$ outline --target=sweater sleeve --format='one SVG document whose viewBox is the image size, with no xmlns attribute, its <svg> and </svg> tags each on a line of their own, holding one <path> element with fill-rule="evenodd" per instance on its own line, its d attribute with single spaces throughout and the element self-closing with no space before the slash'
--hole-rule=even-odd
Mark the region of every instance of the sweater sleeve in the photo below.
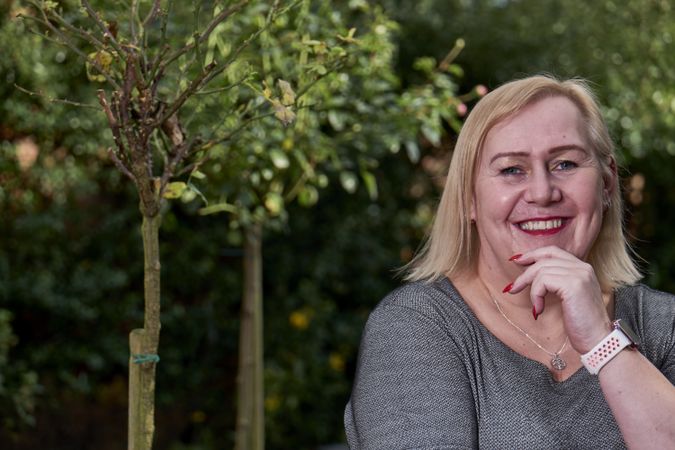
<svg viewBox="0 0 675 450">
<path fill-rule="evenodd" d="M 345 423 L 349 444 L 352 450 L 399 449 L 466 449 L 477 448 L 477 422 L 471 385 L 460 349 L 444 328 L 432 318 L 412 308 L 396 305 L 380 305 L 371 315 L 366 325 L 362 339 L 352 395 L 345 412 Z"/>
</svg>

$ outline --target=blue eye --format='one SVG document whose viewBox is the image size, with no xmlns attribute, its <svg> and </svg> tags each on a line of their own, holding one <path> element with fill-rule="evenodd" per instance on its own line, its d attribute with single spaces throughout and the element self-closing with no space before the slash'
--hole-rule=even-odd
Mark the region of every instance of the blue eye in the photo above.
<svg viewBox="0 0 675 450">
<path fill-rule="evenodd" d="M 565 160 L 566 161 L 561 161 L 557 163 L 554 167 L 555 170 L 560 170 L 564 171 L 573 169 L 579 166 L 575 163 L 571 161 Z"/>
<path fill-rule="evenodd" d="M 512 166 L 500 170 L 500 174 L 505 175 L 518 175 L 523 173 L 523 172 L 520 168 L 513 166 Z"/>
</svg>

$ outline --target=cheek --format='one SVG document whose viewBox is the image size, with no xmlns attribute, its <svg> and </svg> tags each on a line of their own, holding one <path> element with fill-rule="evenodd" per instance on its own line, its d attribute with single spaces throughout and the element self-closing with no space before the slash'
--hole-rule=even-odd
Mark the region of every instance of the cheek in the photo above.
<svg viewBox="0 0 675 450">
<path fill-rule="evenodd" d="M 518 195 L 502 186 L 498 188 L 490 185 L 488 189 L 477 190 L 477 194 L 474 197 L 474 205 L 472 209 L 473 218 L 478 221 L 480 218 L 493 220 L 498 219 L 505 219 L 509 217 L 517 202 Z"/>
<path fill-rule="evenodd" d="M 583 205 L 583 206 L 589 213 L 602 212 L 604 200 L 609 197 L 608 196 L 607 192 L 602 183 L 588 183 L 588 189 L 582 189 L 578 196 L 580 201 Z"/>
</svg>

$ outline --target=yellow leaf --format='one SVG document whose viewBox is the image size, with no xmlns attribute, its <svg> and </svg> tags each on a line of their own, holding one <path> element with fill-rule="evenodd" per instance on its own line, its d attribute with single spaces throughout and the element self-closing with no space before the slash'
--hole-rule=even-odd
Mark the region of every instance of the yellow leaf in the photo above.
<svg viewBox="0 0 675 450">
<path fill-rule="evenodd" d="M 342 36 L 338 34 L 337 37 L 344 42 L 349 43 L 354 43 L 358 42 L 354 37 L 356 30 L 356 28 L 351 28 L 348 33 L 347 36 Z"/>
<path fill-rule="evenodd" d="M 293 139 L 289 138 L 291 137 L 286 137 L 282 142 L 282 147 L 285 151 L 289 151 L 292 149 L 293 149 L 294 144 Z"/>
<path fill-rule="evenodd" d="M 275 117 L 285 126 L 287 126 L 294 122 L 296 116 L 294 112 L 290 108 L 285 106 L 277 99 L 272 99 L 271 101 L 273 106 L 274 112 Z"/>
<path fill-rule="evenodd" d="M 291 86 L 287 81 L 280 79 L 277 82 L 282 94 L 282 104 L 286 106 L 294 104 L 295 102 L 296 95 Z"/>
<path fill-rule="evenodd" d="M 90 81 L 105 82 L 106 80 L 105 76 L 100 72 L 96 65 L 105 72 L 109 72 L 114 58 L 113 54 L 104 50 L 98 50 L 100 51 L 89 53 L 85 65 L 87 77 Z"/>
<path fill-rule="evenodd" d="M 263 81 L 263 87 L 264 85 L 263 93 L 264 97 L 269 100 L 271 99 L 273 93 L 271 89 L 267 84 L 266 81 Z"/>
<path fill-rule="evenodd" d="M 280 194 L 273 192 L 269 192 L 265 197 L 264 204 L 268 211 L 274 216 L 279 215 L 283 209 L 284 205 L 284 201 Z"/>
<path fill-rule="evenodd" d="M 179 198 L 187 187 L 186 183 L 182 182 L 172 182 L 167 185 L 163 194 L 163 198 L 172 199 Z"/>
</svg>

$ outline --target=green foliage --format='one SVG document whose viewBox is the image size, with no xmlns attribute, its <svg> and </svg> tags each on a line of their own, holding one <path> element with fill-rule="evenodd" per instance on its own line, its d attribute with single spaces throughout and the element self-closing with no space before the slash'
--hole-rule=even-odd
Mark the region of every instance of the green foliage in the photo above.
<svg viewBox="0 0 675 450">
<path fill-rule="evenodd" d="M 162 233 L 164 324 L 158 380 L 158 436 L 160 448 L 230 448 L 232 440 L 240 278 L 240 227 L 259 219 L 274 228 L 265 235 L 266 399 L 270 448 L 308 448 L 342 439 L 341 413 L 349 391 L 360 331 L 371 307 L 394 285 L 393 270 L 409 259 L 430 220 L 454 130 L 481 83 L 493 87 L 516 76 L 543 71 L 589 78 L 598 92 L 622 157 L 630 215 L 627 226 L 640 253 L 648 260 L 649 283 L 675 292 L 675 250 L 670 232 L 675 191 L 672 184 L 673 100 L 673 11 L 668 2 L 540 0 L 498 1 L 384 0 L 351 2 L 305 1 L 276 20 L 230 66 L 187 103 L 179 118 L 187 134 L 202 137 L 204 165 L 177 178 L 170 207 L 165 209 Z M 89 410 L 99 407 L 109 413 L 125 403 L 126 332 L 138 322 L 142 274 L 134 197 L 103 151 L 111 142 L 101 114 L 52 102 L 46 98 L 90 99 L 101 85 L 85 56 L 98 50 L 91 45 L 80 56 L 63 47 L 47 45 L 3 13 L 0 29 L 2 94 L 0 136 L 0 308 L 13 314 L 0 313 L 0 343 L 8 349 L 0 401 L 1 414 L 19 424 L 22 416 L 10 394 L 43 390 L 36 403 L 38 420 L 69 396 Z M 217 28 L 205 43 L 176 59 L 178 70 L 168 74 L 158 88 L 168 103 L 209 63 L 225 61 L 263 22 L 271 2 L 254 2 Z M 172 2 L 176 19 L 165 31 L 173 47 L 212 17 L 214 2 L 204 2 L 196 14 L 192 2 Z M 74 0 L 56 7 L 76 24 L 84 24 L 85 15 Z M 127 3 L 101 1 L 109 24 Z M 126 15 L 116 22 L 121 36 L 130 26 Z M 48 97 L 31 96 L 16 89 L 13 83 Z M 147 39 L 160 41 L 159 22 Z M 112 51 L 109 72 L 120 71 Z M 228 215 L 197 216 L 198 210 Z M 37 420 L 35 435 L 46 432 Z M 71 422 L 72 411 L 58 411 Z M 115 432 L 124 435 L 123 420 Z"/>
<path fill-rule="evenodd" d="M 391 182 L 382 165 L 400 169 L 407 161 L 423 161 L 429 149 L 445 146 L 444 131 L 457 126 L 456 104 L 471 98 L 457 99 L 456 66 L 444 68 L 427 59 L 418 82 L 404 91 L 393 67 L 397 52 L 393 39 L 399 28 L 382 10 L 361 1 L 339 6 L 329 1 L 303 1 L 276 19 L 246 46 L 241 46 L 262 28 L 270 2 L 254 2 L 216 27 L 205 41 L 175 58 L 176 71 L 168 71 L 156 89 L 168 105 L 211 63 L 233 61 L 186 103 L 178 116 L 186 136 L 200 136 L 195 166 L 166 186 L 175 203 L 164 209 L 162 240 L 164 266 L 162 362 L 157 381 L 159 446 L 181 443 L 223 448 L 231 446 L 233 423 L 236 338 L 240 281 L 239 227 L 260 219 L 286 233 L 280 237 L 270 236 L 273 254 L 265 260 L 268 300 L 268 411 L 271 443 L 280 448 L 308 448 L 324 442 L 341 440 L 341 412 L 349 387 L 349 373 L 367 302 L 378 298 L 392 285 L 379 265 L 397 266 L 401 239 L 407 249 L 421 233 L 391 194 L 406 184 L 402 176 Z M 105 149 L 113 143 L 100 111 L 75 108 L 67 102 L 91 102 L 97 89 L 124 73 L 118 50 L 108 41 L 103 48 L 86 41 L 79 51 L 45 42 L 27 31 L 24 20 L 3 21 L 0 37 L 10 52 L 0 63 L 3 78 L 19 85 L 4 84 L 0 202 L 3 216 L 0 252 L 1 307 L 12 311 L 19 344 L 9 353 L 10 363 L 18 372 L 7 385 L 16 393 L 35 372 L 44 391 L 36 412 L 36 439 L 51 446 L 40 418 L 57 434 L 72 436 L 77 407 L 113 413 L 126 403 L 123 380 L 128 358 L 126 334 L 140 320 L 142 271 L 135 195 L 123 176 L 115 170 Z M 298 266 L 284 245 L 290 240 L 289 228 L 310 236 L 315 216 L 304 207 L 321 206 L 324 199 L 331 224 L 320 231 L 322 235 L 339 234 L 321 253 Z M 174 2 L 173 18 L 165 32 L 166 42 L 175 49 L 220 10 L 209 1 L 198 6 Z M 129 27 L 139 19 L 121 14 L 126 4 L 92 1 L 94 8 L 103 7 L 102 21 L 116 30 L 119 45 L 129 45 Z M 76 1 L 65 1 L 50 8 L 64 20 L 106 41 Z M 366 236 L 379 233 L 367 224 L 383 226 L 389 221 L 406 230 L 397 235 L 393 251 Z M 208 197 L 217 200 L 206 207 L 231 213 L 228 229 L 220 217 L 193 217 Z M 171 156 L 166 145 L 171 136 L 156 133 L 151 140 L 157 160 Z M 330 205 L 338 203 L 371 220 L 347 219 Z M 147 36 L 149 49 L 161 39 L 161 19 Z M 343 313 L 337 305 L 348 299 L 358 316 Z M 287 346 L 272 337 L 279 332 L 293 335 Z M 368 271 L 342 273 L 356 261 Z M 194 398 L 205 386 L 214 386 L 214 392 Z M 351 296 L 350 279 L 360 290 L 360 297 Z M 92 423 L 94 413 L 81 417 L 79 423 Z M 18 9 L 12 13 L 35 14 L 31 8 Z M 18 414 L 3 402 L 3 413 Z M 316 405 L 317 395 L 325 398 L 325 405 Z M 307 410 L 314 418 L 306 428 Z M 304 238 L 294 244 L 306 250 Z M 377 212 L 386 201 L 387 214 Z"/>
<path fill-rule="evenodd" d="M 18 342 L 17 338 L 13 333 L 11 329 L 12 314 L 8 310 L 0 309 L 0 409 L 4 412 L 1 425 L 6 429 L 15 429 L 24 424 L 30 425 L 34 424 L 35 395 L 39 392 L 39 387 L 36 373 L 28 369 L 25 365 L 10 358 L 10 351 Z"/>
<path fill-rule="evenodd" d="M 47 381 L 44 376 L 37 377 L 46 362 L 54 360 L 49 351 L 53 344 L 35 346 L 35 341 L 51 335 L 46 328 L 36 328 L 45 332 L 43 336 L 27 333 L 33 325 L 42 324 L 42 312 L 59 305 L 59 297 L 47 294 L 59 284 L 58 268 L 64 269 L 64 254 L 54 247 L 64 232 L 63 223 L 55 222 L 45 210 L 67 204 L 71 190 L 79 190 L 83 195 L 93 190 L 90 174 L 105 164 L 96 154 L 95 136 L 100 135 L 100 122 L 61 104 L 50 103 L 47 99 L 80 93 L 83 89 L 76 79 L 81 71 L 63 49 L 46 47 L 38 37 L 27 33 L 22 22 L 9 18 L 20 11 L 0 9 L 0 44 L 5 49 L 0 60 L 0 96 L 4 99 L 0 105 L 0 182 L 0 232 L 2 236 L 0 247 L 0 332 L 2 336 L 0 372 L 0 414 L 3 418 L 3 429 L 11 430 L 35 424 L 34 412 L 38 394 Z M 14 84 L 31 91 L 40 91 L 44 96 L 31 96 L 19 90 Z M 74 306 L 72 313 L 83 312 Z M 70 361 L 63 351 L 64 361 Z M 13 5 L 8 1 L 7 9 Z"/>
<path fill-rule="evenodd" d="M 648 284 L 671 292 L 675 290 L 675 251 L 670 230 L 675 217 L 672 212 L 673 190 L 672 174 L 675 169 L 675 100 L 675 54 L 673 41 L 675 34 L 675 10 L 671 2 L 659 0 L 647 1 L 640 0 L 583 2 L 572 0 L 532 0 L 471 2 L 438 0 L 411 2 L 396 0 L 380 0 L 402 26 L 400 68 L 404 71 L 407 64 L 421 53 L 438 56 L 447 51 L 447 41 L 463 37 L 467 46 L 456 61 L 465 69 L 465 81 L 472 84 L 484 83 L 492 87 L 525 74 L 547 72 L 565 77 L 580 76 L 589 80 L 605 108 L 604 113 L 619 153 L 629 214 L 627 229 L 633 237 L 632 243 L 643 258 Z M 408 72 L 403 79 L 413 80 L 416 76 Z"/>
<path fill-rule="evenodd" d="M 409 163 L 404 153 L 388 155 L 382 159 L 376 173 L 381 191 L 377 203 L 371 200 L 363 188 L 354 194 L 345 193 L 337 184 L 323 191 L 324 200 L 311 210 L 293 205 L 289 220 L 290 231 L 278 237 L 270 235 L 266 241 L 266 317 L 270 318 L 266 333 L 266 392 L 270 448 L 315 448 L 317 443 L 340 442 L 343 438 L 343 410 L 349 395 L 360 335 L 369 311 L 397 283 L 392 272 L 402 264 L 424 230 L 413 225 L 414 207 L 418 200 L 410 195 L 410 184 L 416 177 L 416 171 Z"/>
<path fill-rule="evenodd" d="M 207 179 L 194 182 L 216 202 L 201 209 L 202 214 L 225 211 L 234 213 L 229 225 L 235 229 L 252 221 L 280 225 L 287 220 L 287 208 L 294 200 L 307 207 L 317 204 L 330 179 L 336 178 L 347 192 L 353 193 L 363 184 L 372 200 L 378 197 L 377 179 L 373 174 L 383 156 L 400 151 L 404 143 L 410 159 L 416 163 L 420 156 L 418 141 L 421 134 L 431 146 L 439 146 L 446 129 L 459 127 L 456 107 L 463 101 L 456 96 L 457 86 L 452 77 L 456 67 L 427 67 L 419 84 L 402 92 L 398 76 L 393 70 L 396 51 L 392 41 L 399 27 L 379 8 L 357 3 L 337 9 L 333 3 L 325 0 L 304 3 L 281 18 L 262 34 L 260 42 L 248 48 L 252 55 L 242 57 L 239 62 L 251 72 L 246 84 L 252 91 L 229 89 L 227 96 L 200 102 L 200 108 L 212 108 L 212 115 L 218 115 L 218 111 L 237 111 L 238 115 L 225 116 L 223 130 L 217 128 L 213 141 L 222 142 L 209 150 L 214 163 L 204 169 Z M 279 128 L 279 111 L 265 115 L 240 132 L 236 127 L 248 116 L 269 104 L 282 106 L 286 114 L 293 114 L 293 125 Z M 242 23 L 234 21 L 224 25 L 213 37 L 232 34 L 233 30 L 247 27 L 250 17 L 241 16 Z M 183 200 L 192 201 L 197 196 L 186 190 Z M 232 75 L 224 87 L 231 86 L 241 75 Z M 249 98 L 243 106 L 233 107 L 229 101 L 242 101 Z"/>
</svg>

